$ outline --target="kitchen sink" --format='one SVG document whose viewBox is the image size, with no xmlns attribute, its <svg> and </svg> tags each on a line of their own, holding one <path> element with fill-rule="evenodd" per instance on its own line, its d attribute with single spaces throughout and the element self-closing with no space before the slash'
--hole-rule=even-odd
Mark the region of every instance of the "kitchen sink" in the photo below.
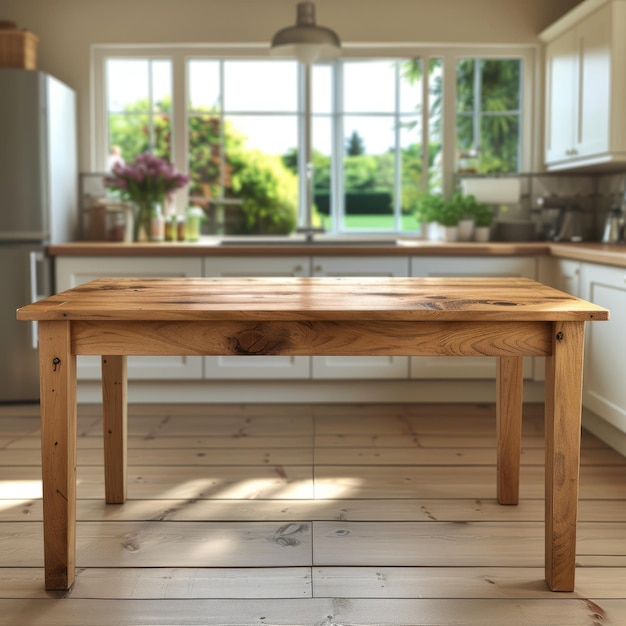
<svg viewBox="0 0 626 626">
<path fill-rule="evenodd" d="M 292 246 L 299 245 L 316 247 L 317 246 L 396 246 L 400 243 L 395 239 L 351 238 L 315 238 L 311 241 L 307 241 L 305 238 L 283 237 L 228 237 L 219 242 L 219 246 Z"/>
</svg>

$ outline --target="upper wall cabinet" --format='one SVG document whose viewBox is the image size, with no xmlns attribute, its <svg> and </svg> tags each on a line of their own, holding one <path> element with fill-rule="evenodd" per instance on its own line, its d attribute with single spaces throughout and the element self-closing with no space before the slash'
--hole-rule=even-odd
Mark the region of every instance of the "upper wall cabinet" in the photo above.
<svg viewBox="0 0 626 626">
<path fill-rule="evenodd" d="M 608 169 L 626 164 L 626 119 L 623 114 L 626 106 L 626 0 L 586 0 L 539 36 L 546 43 L 545 160 L 548 170 L 583 168 Z"/>
</svg>

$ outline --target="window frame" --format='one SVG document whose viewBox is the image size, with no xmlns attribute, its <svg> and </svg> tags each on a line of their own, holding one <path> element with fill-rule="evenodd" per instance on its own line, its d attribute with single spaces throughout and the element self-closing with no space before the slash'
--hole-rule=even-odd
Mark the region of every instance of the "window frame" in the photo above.
<svg viewBox="0 0 626 626">
<path fill-rule="evenodd" d="M 523 65 L 520 124 L 520 172 L 530 172 L 537 163 L 541 144 L 538 114 L 540 110 L 539 67 L 539 44 L 506 45 L 440 44 L 371 44 L 365 45 L 343 44 L 342 59 L 396 59 L 421 57 L 426 68 L 432 59 L 441 59 L 443 63 L 442 151 L 443 193 L 447 197 L 453 193 L 456 182 L 456 65 L 459 58 L 521 58 Z M 99 44 L 92 47 L 91 63 L 92 75 L 91 88 L 89 160 L 93 171 L 106 172 L 107 155 L 106 150 L 108 128 L 105 83 L 105 63 L 108 58 L 130 58 L 170 59 L 172 63 L 172 160 L 177 169 L 187 173 L 188 142 L 186 129 L 187 109 L 186 66 L 188 58 L 233 59 L 271 59 L 268 44 L 194 45 L 109 45 Z M 336 210 L 331 218 L 332 234 L 359 234 L 354 231 L 341 231 L 342 216 Z M 337 165 L 333 163 L 331 174 L 331 193 L 340 193 L 343 185 L 336 175 Z M 427 146 L 428 118 L 422 120 L 423 137 L 421 144 Z M 187 200 L 179 193 L 176 199 L 178 211 L 184 210 Z M 423 81 L 423 102 L 428 102 L 428 81 Z M 343 137 L 337 137 L 333 148 L 337 151 L 343 148 Z M 298 130 L 300 146 L 303 130 L 299 121 Z M 424 185 L 428 168 L 424 168 L 422 174 Z M 298 119 L 303 121 L 303 114 L 299 111 Z M 300 79 L 299 90 L 303 89 Z"/>
</svg>

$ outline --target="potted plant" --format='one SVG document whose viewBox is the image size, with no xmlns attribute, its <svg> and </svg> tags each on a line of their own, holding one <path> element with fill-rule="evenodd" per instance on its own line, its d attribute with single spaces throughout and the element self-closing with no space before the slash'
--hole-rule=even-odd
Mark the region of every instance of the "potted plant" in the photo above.
<svg viewBox="0 0 626 626">
<path fill-rule="evenodd" d="M 474 210 L 474 219 L 475 223 L 474 234 L 474 240 L 481 242 L 489 241 L 494 214 L 492 207 L 490 205 L 482 203 L 476 203 Z"/>
<path fill-rule="evenodd" d="M 439 194 L 424 194 L 417 199 L 417 206 L 415 214 L 417 220 L 421 225 L 421 231 L 423 238 L 431 241 L 439 239 L 439 231 L 438 216 L 444 203 L 443 197 Z"/>
<path fill-rule="evenodd" d="M 459 207 L 459 212 L 460 216 L 459 221 L 459 226 L 458 241 L 471 241 L 474 235 L 475 221 L 475 214 L 478 203 L 473 195 L 463 195 L 457 192 L 453 197 L 453 201 L 457 203 Z"/>
<path fill-rule="evenodd" d="M 451 201 L 443 202 L 440 208 L 436 219 L 441 226 L 442 240 L 449 242 L 453 242 L 458 240 L 458 226 L 461 214 L 462 207 L 457 198 L 453 198 Z"/>
</svg>

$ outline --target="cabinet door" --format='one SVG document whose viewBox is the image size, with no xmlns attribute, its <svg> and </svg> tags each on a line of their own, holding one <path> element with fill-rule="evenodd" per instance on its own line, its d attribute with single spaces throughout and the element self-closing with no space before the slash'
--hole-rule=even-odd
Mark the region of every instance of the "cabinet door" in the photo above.
<svg viewBox="0 0 626 626">
<path fill-rule="evenodd" d="M 576 91 L 577 79 L 577 61 L 576 36 L 573 28 L 546 46 L 546 122 L 545 126 L 546 142 L 546 163 L 558 162 L 571 158 L 574 141 L 573 135 L 577 113 Z"/>
<path fill-rule="evenodd" d="M 411 260 L 411 276 L 438 277 L 525 277 L 535 279 L 536 273 L 536 259 L 528 257 L 416 257 Z M 411 378 L 428 379 L 494 379 L 496 372 L 496 357 L 412 357 L 410 365 Z M 533 373 L 532 360 L 527 358 L 524 361 L 524 378 L 531 378 Z"/>
<path fill-rule="evenodd" d="M 575 157 L 582 157 L 609 152 L 610 99 L 611 95 L 610 82 L 611 78 L 610 19 L 610 5 L 606 5 L 581 22 L 576 29 L 578 53 L 578 102 L 574 145 Z M 561 87 L 557 85 L 557 90 Z"/>
<path fill-rule="evenodd" d="M 626 387 L 625 383 L 626 363 L 626 269 L 583 263 L 581 267 L 581 285 L 583 298 L 610 310 L 610 320 L 606 322 L 593 322 L 586 324 L 586 336 L 583 399 L 583 404 L 622 432 L 626 432 Z"/>
<path fill-rule="evenodd" d="M 379 379 L 384 378 L 407 379 L 409 357 L 388 357 L 384 356 L 368 357 L 361 356 L 357 357 L 344 356 L 340 357 L 313 357 L 312 362 L 313 379 Z M 313 276 L 351 276 L 355 277 L 390 276 L 408 276 L 408 257 L 314 257 L 312 261 Z"/>
<path fill-rule="evenodd" d="M 611 128 L 611 100 L 615 101 L 615 95 L 620 89 L 620 85 L 611 85 L 611 63 L 622 63 L 620 58 L 611 58 L 612 51 L 611 32 L 612 4 L 606 4 L 551 42 L 546 47 L 546 163 L 567 165 L 570 160 L 573 166 L 579 161 L 595 156 L 608 155 L 611 149 L 610 140 L 611 132 L 616 133 Z M 623 78 L 616 71 L 613 76 L 621 82 Z"/>
<path fill-rule="evenodd" d="M 573 260 L 563 259 L 554 259 L 555 265 L 555 274 L 553 284 L 555 288 L 577 297 L 581 297 L 580 281 L 581 267 L 581 262 Z"/>
<path fill-rule="evenodd" d="M 56 291 L 62 291 L 102 277 L 200 277 L 202 273 L 202 263 L 199 257 L 56 257 Z M 179 379 L 202 379 L 202 357 L 140 357 L 128 357 L 128 380 Z M 83 380 L 101 379 L 100 357 L 82 356 L 78 358 L 77 377 Z"/>
<path fill-rule="evenodd" d="M 218 357 L 204 357 L 205 374 L 206 378 L 222 380 L 243 379 L 308 379 L 310 375 L 310 358 L 303 356 L 299 357 L 285 356 L 222 356 Z M 310 257 L 256 257 L 205 257 L 204 262 L 204 276 L 211 277 L 300 277 L 309 275 Z"/>
</svg>

